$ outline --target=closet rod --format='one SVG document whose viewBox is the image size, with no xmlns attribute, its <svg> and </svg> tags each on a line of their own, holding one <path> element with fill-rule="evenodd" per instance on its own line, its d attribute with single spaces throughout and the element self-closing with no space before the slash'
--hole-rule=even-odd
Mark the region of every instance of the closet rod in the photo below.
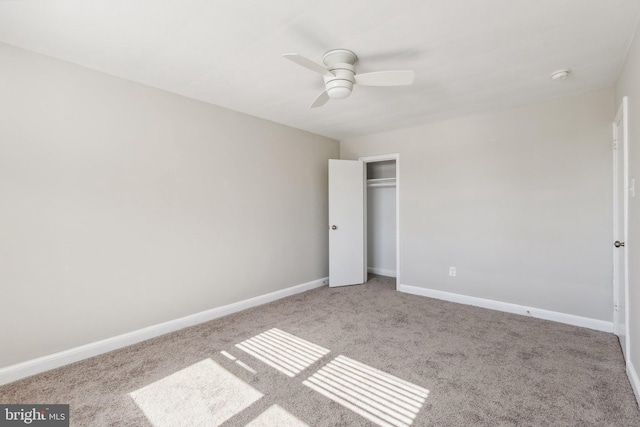
<svg viewBox="0 0 640 427">
<path fill-rule="evenodd" d="M 394 178 L 383 178 L 379 179 L 368 179 L 367 182 L 367 187 L 373 188 L 384 187 L 395 187 L 396 185 L 396 179 Z"/>
</svg>

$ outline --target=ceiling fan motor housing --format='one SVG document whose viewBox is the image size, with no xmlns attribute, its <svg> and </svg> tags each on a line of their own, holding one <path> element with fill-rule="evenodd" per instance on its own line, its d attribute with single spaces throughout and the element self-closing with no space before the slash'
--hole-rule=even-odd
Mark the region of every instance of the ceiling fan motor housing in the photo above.
<svg viewBox="0 0 640 427">
<path fill-rule="evenodd" d="M 325 88 L 330 98 L 335 99 L 342 99 L 348 97 L 351 93 L 355 79 L 355 69 L 354 65 L 357 60 L 357 56 L 352 52 L 346 49 L 334 49 L 325 53 L 323 57 L 323 61 L 328 70 L 332 72 L 335 76 L 324 76 Z"/>
</svg>

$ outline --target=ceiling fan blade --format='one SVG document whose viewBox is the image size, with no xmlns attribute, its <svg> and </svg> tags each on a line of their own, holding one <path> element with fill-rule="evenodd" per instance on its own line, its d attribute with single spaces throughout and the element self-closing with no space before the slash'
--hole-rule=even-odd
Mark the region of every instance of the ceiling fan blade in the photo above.
<svg viewBox="0 0 640 427">
<path fill-rule="evenodd" d="M 410 85 L 414 82 L 415 75 L 414 71 L 382 71 L 378 72 L 373 72 L 354 75 L 356 84 L 368 86 L 395 86 Z"/>
<path fill-rule="evenodd" d="M 326 90 L 325 90 L 318 96 L 316 98 L 310 106 L 310 108 L 315 108 L 323 106 L 330 98 Z"/>
<path fill-rule="evenodd" d="M 290 53 L 288 54 L 283 54 L 282 56 L 288 59 L 297 64 L 316 72 L 329 77 L 334 77 L 335 75 L 321 65 L 314 62 L 306 58 L 295 53 Z"/>
</svg>

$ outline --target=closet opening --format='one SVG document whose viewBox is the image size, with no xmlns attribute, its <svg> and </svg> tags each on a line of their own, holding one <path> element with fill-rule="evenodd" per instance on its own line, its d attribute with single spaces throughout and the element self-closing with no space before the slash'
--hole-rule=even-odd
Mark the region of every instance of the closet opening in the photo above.
<svg viewBox="0 0 640 427">
<path fill-rule="evenodd" d="M 366 224 L 365 243 L 365 259 L 368 275 L 373 274 L 396 278 L 396 290 L 399 284 L 398 277 L 399 255 L 398 251 L 399 245 L 398 231 L 399 227 L 398 215 L 399 211 L 398 194 L 398 167 L 399 159 L 397 154 L 384 156 L 366 157 L 360 159 L 365 163 L 365 181 L 366 185 L 365 198 L 365 220 Z"/>
</svg>

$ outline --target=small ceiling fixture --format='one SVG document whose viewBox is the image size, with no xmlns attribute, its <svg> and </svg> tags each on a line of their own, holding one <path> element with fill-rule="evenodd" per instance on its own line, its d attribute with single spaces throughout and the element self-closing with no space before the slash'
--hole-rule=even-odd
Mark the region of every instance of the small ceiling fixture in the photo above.
<svg viewBox="0 0 640 427">
<path fill-rule="evenodd" d="M 554 72 L 550 75 L 553 80 L 564 79 L 566 79 L 569 75 L 571 71 L 569 68 L 565 69 L 558 70 Z"/>
</svg>

